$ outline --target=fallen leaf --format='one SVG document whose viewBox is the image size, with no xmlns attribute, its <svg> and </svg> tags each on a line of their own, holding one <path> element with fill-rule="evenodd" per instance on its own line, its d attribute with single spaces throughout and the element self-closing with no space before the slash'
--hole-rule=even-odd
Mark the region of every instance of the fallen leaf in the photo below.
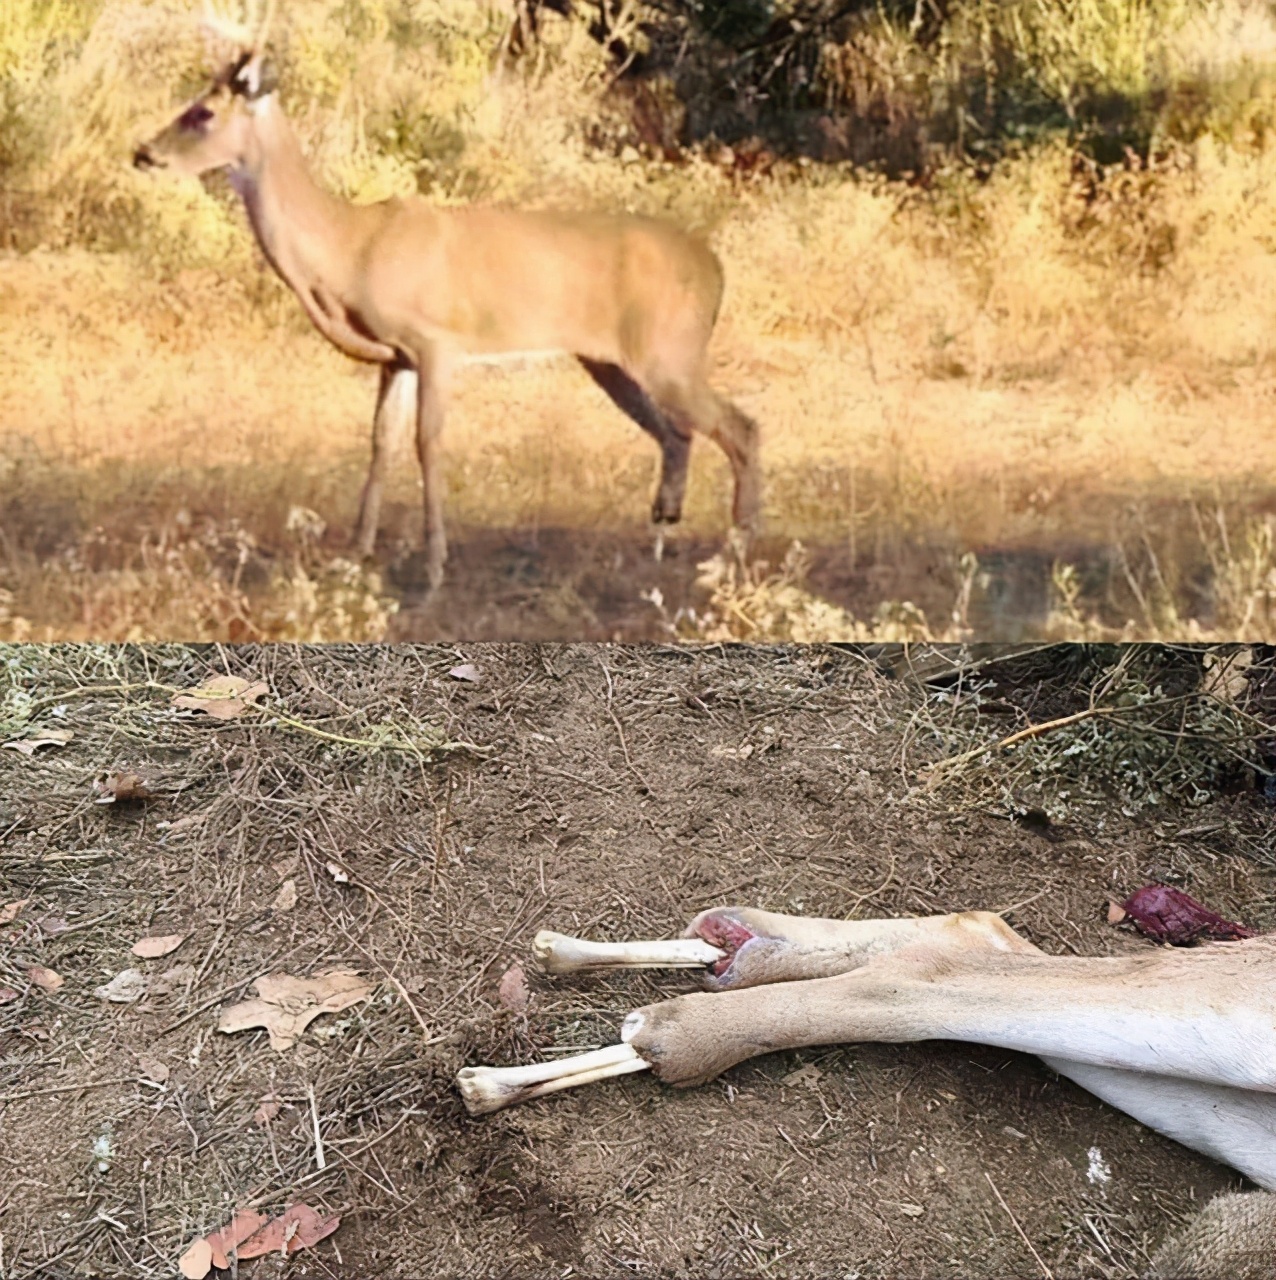
<svg viewBox="0 0 1276 1280">
<path fill-rule="evenodd" d="M 1199 940 L 1228 941 L 1254 937 L 1253 931 L 1241 924 L 1224 919 L 1182 891 L 1160 884 L 1152 884 L 1139 889 L 1120 906 L 1140 932 L 1158 941 L 1183 946 Z"/>
<path fill-rule="evenodd" d="M 74 738 L 74 733 L 68 730 L 44 729 L 33 729 L 26 737 L 5 742 L 3 746 L 17 751 L 27 756 L 33 756 L 39 748 L 49 746 L 63 746 Z"/>
<path fill-rule="evenodd" d="M 815 1064 L 806 1064 L 783 1077 L 781 1083 L 788 1086 L 805 1085 L 809 1088 L 814 1089 L 824 1074 Z"/>
<path fill-rule="evenodd" d="M 530 995 L 524 972 L 520 965 L 514 964 L 503 974 L 498 986 L 498 999 L 505 1008 L 517 1013 L 525 1011 L 529 1002 Z"/>
<path fill-rule="evenodd" d="M 202 1280 L 212 1268 L 212 1246 L 206 1238 L 202 1237 L 192 1243 L 179 1259 L 178 1266 L 181 1275 L 188 1280 Z"/>
<path fill-rule="evenodd" d="M 925 1211 L 923 1207 L 914 1204 L 902 1202 L 898 1202 L 898 1207 L 902 1213 L 911 1218 L 916 1218 L 922 1216 Z"/>
<path fill-rule="evenodd" d="M 244 1242 L 254 1236 L 267 1222 L 267 1218 L 250 1209 L 239 1211 L 228 1226 L 206 1236 L 211 1247 L 213 1265 L 223 1269 L 230 1266 L 229 1256 L 232 1252 L 243 1258 L 242 1249 Z"/>
<path fill-rule="evenodd" d="M 35 926 L 45 937 L 51 937 L 69 930 L 71 925 L 62 917 L 49 915 L 35 921 Z"/>
<path fill-rule="evenodd" d="M 197 969 L 192 964 L 181 964 L 167 970 L 162 974 L 150 980 L 149 989 L 149 994 L 157 996 L 169 994 L 176 986 L 187 986 L 193 982 L 197 975 Z"/>
<path fill-rule="evenodd" d="M 288 879 L 283 882 L 271 907 L 277 911 L 289 911 L 295 907 L 297 900 L 297 887 L 294 879 Z"/>
<path fill-rule="evenodd" d="M 740 759 L 747 759 L 754 753 L 754 746 L 750 743 L 746 743 L 738 747 L 734 747 L 726 745 L 717 745 L 711 749 L 711 755 L 721 758 Z"/>
<path fill-rule="evenodd" d="M 134 1003 L 148 993 L 149 981 L 139 970 L 129 968 L 117 974 L 107 983 L 94 989 L 93 994 L 99 998 L 110 1002 L 123 1003 Z"/>
<path fill-rule="evenodd" d="M 22 899 L 0 906 L 0 925 L 11 923 L 28 903 L 31 899 Z"/>
<path fill-rule="evenodd" d="M 1127 917 L 1127 913 L 1121 905 L 1113 900 L 1109 900 L 1107 912 L 1107 920 L 1109 924 L 1118 924 L 1124 921 Z"/>
<path fill-rule="evenodd" d="M 340 1011 L 369 997 L 372 990 L 371 984 L 351 970 L 335 970 L 307 980 L 284 974 L 269 975 L 256 980 L 257 999 L 241 1002 L 224 1011 L 218 1023 L 218 1030 L 227 1033 L 259 1027 L 267 1028 L 271 1047 L 280 1052 L 287 1050 L 310 1023 L 321 1014 Z"/>
<path fill-rule="evenodd" d="M 19 998 L 19 992 L 7 986 L 0 986 L 0 1004 L 8 1003 Z"/>
<path fill-rule="evenodd" d="M 265 682 L 252 682 L 236 676 L 219 676 L 208 680 L 189 693 L 174 695 L 171 705 L 175 708 L 201 711 L 218 720 L 230 720 L 238 718 L 250 711 L 262 710 L 256 704 L 257 700 L 270 692 Z"/>
<path fill-rule="evenodd" d="M 94 782 L 94 788 L 98 793 L 95 802 L 99 804 L 129 803 L 153 798 L 152 793 L 139 775 L 129 771 L 108 774 L 104 779 Z"/>
<path fill-rule="evenodd" d="M 274 1252 L 293 1253 L 316 1243 L 336 1231 L 342 1220 L 337 1216 L 326 1218 L 308 1205 L 301 1203 L 290 1207 L 280 1216 L 273 1220 L 239 1247 L 238 1258 L 243 1260 Z"/>
<path fill-rule="evenodd" d="M 132 946 L 131 953 L 140 958 L 148 959 L 161 957 L 171 953 L 183 943 L 186 935 L 180 934 L 158 936 L 147 936 L 140 939 Z"/>
<path fill-rule="evenodd" d="M 263 1097 L 259 1106 L 253 1114 L 253 1121 L 258 1125 L 264 1127 L 278 1114 L 282 1107 L 282 1100 L 274 1092 Z"/>
<path fill-rule="evenodd" d="M 165 1084 L 171 1076 L 170 1068 L 158 1059 L 144 1054 L 138 1061 L 139 1068 L 144 1077 L 158 1084 Z"/>
<path fill-rule="evenodd" d="M 480 682 L 481 677 L 477 667 L 469 663 L 463 663 L 450 669 L 447 674 L 452 678 L 457 680 L 475 683 Z"/>
<path fill-rule="evenodd" d="M 43 966 L 34 965 L 27 968 L 27 975 L 34 984 L 48 991 L 56 991 L 64 985 L 65 979 L 54 971 Z"/>
<path fill-rule="evenodd" d="M 330 861 L 326 863 L 326 869 L 336 883 L 349 883 L 349 875 L 335 861 Z"/>
</svg>

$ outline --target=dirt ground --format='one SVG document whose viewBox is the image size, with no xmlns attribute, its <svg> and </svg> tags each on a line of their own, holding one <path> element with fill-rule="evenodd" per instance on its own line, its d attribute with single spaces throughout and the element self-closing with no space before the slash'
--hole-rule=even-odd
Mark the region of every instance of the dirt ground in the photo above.
<svg viewBox="0 0 1276 1280">
<path fill-rule="evenodd" d="M 75 732 L 66 746 L 0 753 L 0 903 L 30 899 L 2 936 L 0 983 L 19 995 L 0 1007 L 0 1237 L 6 1277 L 170 1275 L 186 1243 L 250 1204 L 270 1214 L 299 1199 L 342 1216 L 335 1235 L 284 1263 L 272 1256 L 240 1266 L 239 1275 L 698 1276 L 977 1277 L 1042 1274 L 1025 1238 L 1055 1277 L 1134 1277 L 1168 1227 L 1239 1177 L 1151 1133 L 1020 1054 L 961 1045 L 852 1046 L 768 1055 L 687 1093 L 634 1076 L 471 1120 L 451 1085 L 462 1064 L 523 1062 L 612 1041 L 626 1011 L 690 985 L 676 974 L 550 980 L 536 973 L 529 942 L 540 927 L 599 938 L 670 937 L 701 907 L 733 902 L 814 915 L 871 917 L 990 907 L 1051 953 L 1119 954 L 1151 945 L 1105 922 L 1106 900 L 1163 877 L 1255 928 L 1276 929 L 1276 870 L 1252 854 L 1260 801 L 1224 796 L 1189 811 L 1108 812 L 1041 832 L 918 793 L 900 762 L 918 693 L 859 652 L 824 648 L 687 650 L 466 644 L 454 647 L 4 649 L 10 686 L 39 701 L 33 721 Z M 353 967 L 377 984 L 371 1001 L 317 1021 L 291 1051 L 273 1052 L 263 1032 L 216 1034 L 217 1014 L 267 971 L 311 975 L 339 965 Z M 166 692 L 227 671 L 267 681 L 275 710 L 222 724 L 177 716 Z M 168 994 L 111 1005 L 92 992 L 128 966 L 153 974 L 190 965 Z M 125 768 L 142 776 L 153 800 L 100 805 L 93 781 Z M 513 962 L 526 965 L 532 999 L 524 1015 L 502 1008 L 496 985 Z M 128 950 L 140 936 L 188 934 L 171 958 L 137 961 Z M 429 753 L 387 749 L 403 735 L 472 744 Z M 57 971 L 66 984 L 50 992 L 28 981 L 32 963 Z M 317 1168 L 310 1090 L 329 1163 Z M 272 1093 L 282 1108 L 263 1124 L 253 1114 Z M 299 891 L 292 909 L 273 906 L 288 879 Z M 448 675 L 459 662 L 477 668 L 477 683 Z M 1097 1159 L 1111 1179 L 1087 1178 Z"/>
</svg>

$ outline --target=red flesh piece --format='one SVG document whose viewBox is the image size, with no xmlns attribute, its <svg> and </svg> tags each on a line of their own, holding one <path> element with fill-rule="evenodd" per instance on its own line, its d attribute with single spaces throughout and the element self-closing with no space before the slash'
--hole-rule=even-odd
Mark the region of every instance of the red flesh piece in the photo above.
<svg viewBox="0 0 1276 1280">
<path fill-rule="evenodd" d="M 1229 941 L 1253 937 L 1255 932 L 1240 924 L 1226 920 L 1183 892 L 1165 885 L 1151 884 L 1136 891 L 1122 905 L 1127 915 L 1141 932 L 1155 940 L 1181 946 L 1200 940 Z"/>
</svg>

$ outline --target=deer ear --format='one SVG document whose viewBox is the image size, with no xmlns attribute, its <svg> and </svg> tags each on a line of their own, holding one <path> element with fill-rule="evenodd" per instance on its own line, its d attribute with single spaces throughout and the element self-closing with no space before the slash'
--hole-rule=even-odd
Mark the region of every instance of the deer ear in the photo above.
<svg viewBox="0 0 1276 1280">
<path fill-rule="evenodd" d="M 262 56 L 255 56 L 247 59 L 235 73 L 231 81 L 232 90 L 249 101 L 254 101 L 275 92 L 278 86 L 278 77 L 273 63 Z"/>
</svg>

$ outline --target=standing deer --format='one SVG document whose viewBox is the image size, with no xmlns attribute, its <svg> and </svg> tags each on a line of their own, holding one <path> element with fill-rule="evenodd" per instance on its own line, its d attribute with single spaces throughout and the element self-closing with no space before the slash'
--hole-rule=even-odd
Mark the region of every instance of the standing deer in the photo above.
<svg viewBox="0 0 1276 1280">
<path fill-rule="evenodd" d="M 346 355 L 381 367 L 369 468 L 353 543 L 365 557 L 374 549 L 391 440 L 414 419 L 416 447 L 424 483 L 426 563 L 431 588 L 441 584 L 446 550 L 437 449 L 449 373 L 460 364 L 523 356 L 573 355 L 610 399 L 659 444 L 663 465 L 651 517 L 661 524 L 681 517 L 692 432 L 703 432 L 724 450 L 734 473 L 734 522 L 747 532 L 757 529 L 761 501 L 756 424 L 706 382 L 707 348 L 724 291 L 721 266 L 708 246 L 669 223 L 644 217 L 520 211 L 482 207 L 442 208 L 413 197 L 355 206 L 317 185 L 276 95 L 276 75 L 264 48 L 276 0 L 257 23 L 240 25 L 207 9 L 205 22 L 238 49 L 208 90 L 133 156 L 140 169 L 166 168 L 186 176 L 227 168 L 267 260 L 294 292 L 317 329 Z"/>
<path fill-rule="evenodd" d="M 551 974 L 607 967 L 686 967 L 700 970 L 709 993 L 686 995 L 638 1009 L 624 1021 L 619 1046 L 528 1067 L 462 1069 L 457 1082 L 469 1112 L 480 1114 L 594 1080 L 649 1069 L 662 1081 L 680 1087 L 701 1084 L 741 1061 L 772 1050 L 860 1041 L 903 1043 L 938 1038 L 984 1044 L 1037 1054 L 1050 1068 L 1161 1133 L 1240 1171 L 1267 1191 L 1219 1196 L 1156 1254 L 1151 1275 L 1159 1280 L 1271 1280 L 1276 1273 L 1276 1132 L 1276 934 L 1185 950 L 1166 949 L 1118 958 L 1055 957 L 1041 952 L 993 913 L 971 912 L 936 917 L 845 922 L 784 916 L 745 908 L 718 908 L 698 914 L 681 941 L 605 945 L 541 932 L 533 948 Z"/>
</svg>

